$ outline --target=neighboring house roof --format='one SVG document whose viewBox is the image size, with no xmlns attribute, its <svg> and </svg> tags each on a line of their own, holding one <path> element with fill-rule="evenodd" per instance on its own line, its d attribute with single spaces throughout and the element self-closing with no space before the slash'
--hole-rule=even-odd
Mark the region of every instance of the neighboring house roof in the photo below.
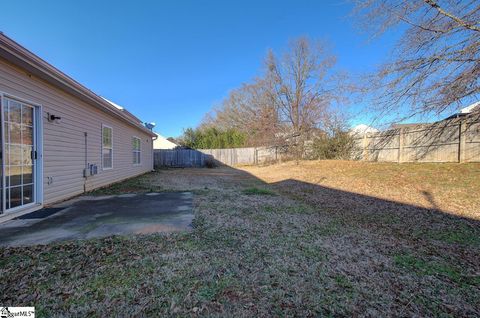
<svg viewBox="0 0 480 318">
<path fill-rule="evenodd" d="M 475 112 L 480 112 L 480 101 L 479 101 L 461 109 L 460 110 L 459 112 L 452 115 L 444 119 L 445 120 L 447 120 L 462 117 L 466 116 Z"/>
<path fill-rule="evenodd" d="M 464 114 L 468 114 L 476 111 L 480 111 L 480 101 L 478 101 L 466 107 L 461 109 L 460 112 L 460 113 Z"/>
<path fill-rule="evenodd" d="M 362 135 L 362 136 L 368 133 L 374 133 L 379 132 L 379 130 L 373 127 L 364 124 L 360 124 L 356 126 L 355 126 L 350 130 L 350 134 L 353 135 Z"/>
<path fill-rule="evenodd" d="M 157 133 L 156 132 L 157 138 L 158 139 L 154 140 L 153 147 L 155 149 L 173 149 L 179 147 L 179 145 L 169 140 L 161 135 Z"/>
<path fill-rule="evenodd" d="M 138 119 L 127 111 L 119 109 L 109 101 L 104 99 L 73 79 L 42 59 L 2 33 L 0 31 L 0 57 L 17 66 L 27 71 L 27 75 L 33 75 L 68 93 L 93 106 L 145 132 L 153 137 L 155 134 L 144 126 Z"/>
</svg>

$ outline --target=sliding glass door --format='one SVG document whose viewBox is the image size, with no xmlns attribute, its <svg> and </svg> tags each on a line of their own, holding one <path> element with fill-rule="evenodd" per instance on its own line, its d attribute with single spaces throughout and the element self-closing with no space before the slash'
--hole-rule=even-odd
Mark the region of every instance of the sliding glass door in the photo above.
<svg viewBox="0 0 480 318">
<path fill-rule="evenodd" d="M 35 182 L 36 162 L 37 152 L 36 146 L 35 107 L 26 103 L 15 100 L 10 98 L 4 97 L 1 104 L 2 111 L 1 119 L 3 128 L 2 135 L 2 179 L 2 211 L 7 212 L 35 203 Z"/>
</svg>

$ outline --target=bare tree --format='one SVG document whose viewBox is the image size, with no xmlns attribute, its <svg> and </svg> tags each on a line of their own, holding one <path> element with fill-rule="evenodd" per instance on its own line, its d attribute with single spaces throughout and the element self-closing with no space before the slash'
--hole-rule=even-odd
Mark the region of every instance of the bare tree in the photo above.
<svg viewBox="0 0 480 318">
<path fill-rule="evenodd" d="M 264 78 L 257 78 L 252 83 L 244 84 L 239 88 L 232 91 L 219 107 L 215 109 L 204 118 L 202 126 L 213 126 L 221 130 L 234 129 L 243 132 L 247 137 L 247 144 L 250 146 L 263 146 L 273 144 L 275 136 L 278 130 L 278 118 L 275 107 L 275 102 L 269 88 L 269 84 Z"/>
<path fill-rule="evenodd" d="M 383 114 L 398 110 L 405 107 L 409 116 L 420 114 L 441 114 L 446 111 L 450 111 L 460 105 L 478 100 L 480 89 L 480 2 L 476 0 L 461 1 L 457 0 L 354 0 L 356 4 L 355 14 L 360 16 L 363 26 L 377 36 L 393 29 L 401 33 L 400 39 L 396 46 L 390 59 L 380 67 L 373 81 L 369 82 L 370 88 L 374 88 L 376 93 L 375 103 Z"/>
<path fill-rule="evenodd" d="M 220 106 L 207 115 L 203 120 L 202 127 L 214 127 L 221 130 L 234 129 L 243 133 L 247 136 L 247 146 L 287 146 L 289 153 L 299 159 L 305 154 L 305 145 L 319 135 L 322 127 L 328 118 L 331 104 L 340 97 L 341 90 L 338 84 L 341 77 L 332 69 L 337 59 L 327 51 L 325 45 L 321 43 L 313 43 L 304 37 L 291 42 L 287 50 L 278 58 L 273 52 L 269 52 L 265 60 L 265 73 L 251 83 L 243 84 L 240 88 L 233 90 Z"/>
<path fill-rule="evenodd" d="M 322 43 L 313 43 L 305 38 L 300 38 L 291 42 L 288 50 L 278 59 L 272 51 L 268 54 L 266 62 L 267 66 L 266 80 L 271 83 L 273 98 L 283 130 L 283 136 L 289 144 L 290 148 L 294 150 L 294 154 L 298 160 L 304 153 L 305 140 L 310 139 L 326 116 L 328 108 L 339 96 L 338 86 L 332 70 L 337 58 L 330 54 Z"/>
</svg>

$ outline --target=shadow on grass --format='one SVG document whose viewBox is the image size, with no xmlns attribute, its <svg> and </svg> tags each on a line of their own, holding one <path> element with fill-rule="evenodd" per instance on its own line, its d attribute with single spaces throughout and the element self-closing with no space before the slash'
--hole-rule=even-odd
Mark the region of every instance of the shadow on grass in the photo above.
<svg viewBox="0 0 480 318">
<path fill-rule="evenodd" d="M 413 244 L 434 240 L 446 243 L 457 243 L 463 245 L 480 245 L 480 221 L 475 219 L 455 215 L 446 211 L 442 211 L 436 208 L 427 208 L 341 190 L 291 179 L 269 184 L 279 192 L 292 198 L 311 204 L 319 212 L 319 216 L 333 218 L 345 225 L 375 233 L 403 239 Z M 438 206 L 432 194 L 425 191 L 420 191 L 434 207 Z"/>
<path fill-rule="evenodd" d="M 156 315 L 173 316 L 199 314 L 217 316 L 480 316 L 477 295 L 480 288 L 480 224 L 478 220 L 459 217 L 437 209 L 429 209 L 290 179 L 268 184 L 244 171 L 228 167 L 214 169 L 189 169 L 169 170 L 139 177 L 105 190 L 139 192 L 167 185 L 171 191 L 192 190 L 200 203 L 196 208 L 193 232 L 169 236 L 147 236 L 132 238 L 114 238 L 46 247 L 46 251 L 39 248 L 4 249 L 0 264 L 4 284 L 0 288 L 0 302 L 6 305 L 35 303 L 60 316 L 79 310 L 83 313 L 112 314 L 130 312 L 143 316 L 154 310 Z M 54 290 L 63 285 L 69 286 L 65 299 L 32 292 L 45 284 L 45 290 Z M 23 293 L 28 301 L 17 301 Z M 122 295 L 133 292 L 130 300 Z M 82 270 L 70 271 L 80 265 Z M 40 256 L 48 259 L 37 261 Z M 71 305 L 63 306 L 67 300 Z"/>
</svg>

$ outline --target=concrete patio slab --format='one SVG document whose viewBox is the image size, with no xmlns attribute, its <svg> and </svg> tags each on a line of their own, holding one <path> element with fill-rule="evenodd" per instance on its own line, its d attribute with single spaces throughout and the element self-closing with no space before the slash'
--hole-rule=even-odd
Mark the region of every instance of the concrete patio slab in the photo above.
<svg viewBox="0 0 480 318">
<path fill-rule="evenodd" d="M 189 192 L 174 192 L 170 193 L 154 193 L 98 197 L 79 197 L 56 206 L 66 208 L 44 219 L 16 219 L 0 224 L 0 246 L 23 246 L 48 243 L 67 240 L 84 239 L 114 235 L 148 234 L 159 232 L 171 232 L 189 230 L 193 219 L 192 202 L 193 195 Z"/>
</svg>

